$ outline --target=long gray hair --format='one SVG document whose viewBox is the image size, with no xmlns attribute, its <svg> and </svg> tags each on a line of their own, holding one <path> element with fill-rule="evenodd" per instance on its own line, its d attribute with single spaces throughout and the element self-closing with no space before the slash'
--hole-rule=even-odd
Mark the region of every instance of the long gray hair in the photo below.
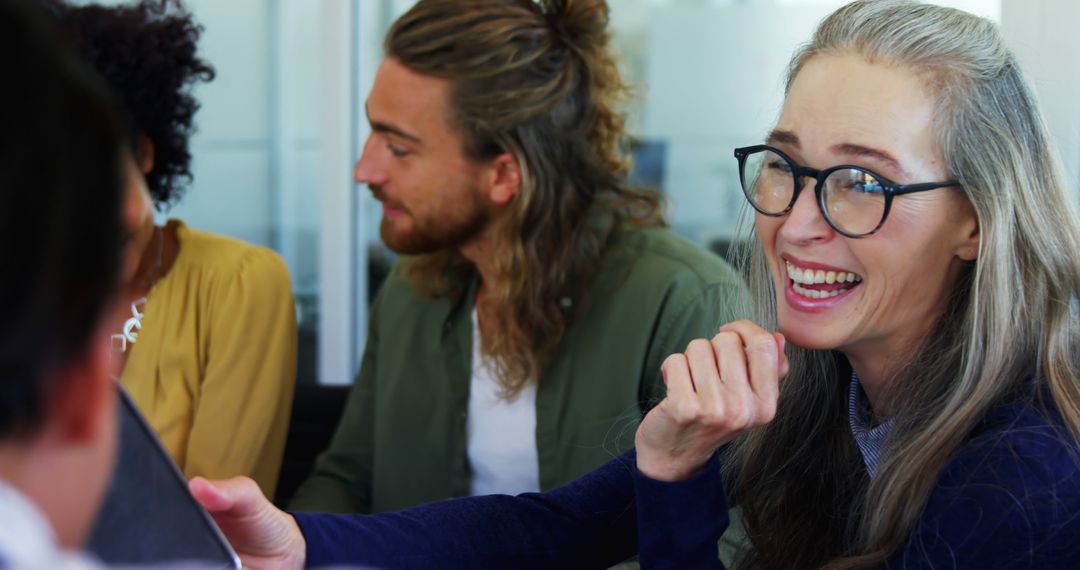
<svg viewBox="0 0 1080 570">
<path fill-rule="evenodd" d="M 977 212 L 981 241 L 977 260 L 967 266 L 954 287 L 945 312 L 914 356 L 897 370 L 885 402 L 896 422 L 887 445 L 889 451 L 871 482 L 864 473 L 847 424 L 847 361 L 841 353 L 790 348 L 791 372 L 784 382 L 776 421 L 740 439 L 725 468 L 742 507 L 754 548 L 743 561 L 747 566 L 771 568 L 856 567 L 881 564 L 900 549 L 920 515 L 944 465 L 992 408 L 1006 400 L 1048 393 L 1053 402 L 1041 402 L 1061 414 L 1070 432 L 1062 437 L 1080 438 L 1080 378 L 1077 370 L 1080 227 L 1041 113 L 1016 61 L 993 23 L 958 10 L 900 0 L 867 0 L 850 3 L 823 20 L 810 42 L 793 56 L 787 80 L 788 89 L 803 66 L 813 58 L 854 54 L 870 62 L 911 69 L 922 79 L 936 102 L 935 133 L 949 171 Z M 761 246 L 753 241 L 744 257 L 758 322 L 775 328 L 775 293 Z"/>
</svg>

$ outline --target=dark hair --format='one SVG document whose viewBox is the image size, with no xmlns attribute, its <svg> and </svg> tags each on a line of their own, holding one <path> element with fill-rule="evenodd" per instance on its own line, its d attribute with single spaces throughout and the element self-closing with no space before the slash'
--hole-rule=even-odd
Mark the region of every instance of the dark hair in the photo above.
<svg viewBox="0 0 1080 570">
<path fill-rule="evenodd" d="M 146 136 L 154 145 L 154 164 L 146 179 L 152 198 L 159 210 L 178 202 L 191 179 L 189 140 L 194 131 L 193 117 L 200 105 L 190 92 L 196 82 L 213 80 L 215 70 L 197 55 L 197 42 L 202 30 L 179 0 L 143 0 L 131 6 L 104 7 L 99 5 L 71 6 L 60 0 L 49 0 L 64 32 L 74 44 L 77 52 L 105 79 L 119 101 L 126 116 L 133 145 L 139 135 Z"/>
<path fill-rule="evenodd" d="M 648 225 L 663 224 L 661 195 L 626 185 L 629 162 L 623 152 L 627 141 L 621 104 L 627 92 L 609 44 L 608 5 L 602 0 L 421 0 L 392 26 L 385 43 L 386 55 L 416 73 L 446 80 L 450 84 L 449 120 L 462 136 L 465 154 L 482 161 L 510 152 L 523 172 L 521 190 L 508 217 L 496 230 L 500 243 L 495 255 L 498 276 L 488 295 L 496 304 L 494 333 L 484 349 L 495 359 L 500 384 L 510 395 L 540 374 L 544 361 L 554 353 L 568 325 L 559 298 L 578 295 L 606 251 L 589 222 L 589 214 L 605 209 L 617 219 Z M 409 265 L 411 281 L 424 291 L 452 280 L 465 261 L 454 250 L 417 257 Z"/>
<path fill-rule="evenodd" d="M 54 371 L 71 364 L 84 355 L 116 283 L 121 251 L 121 154 L 123 140 L 104 87 L 72 57 L 40 8 L 24 0 L 0 0 L 0 48 L 6 57 L 4 89 L 0 89 L 0 264 L 6 276 L 0 280 L 0 297 L 5 305 L 0 325 L 0 439 L 28 434 L 39 427 L 50 387 L 46 384 Z"/>
</svg>

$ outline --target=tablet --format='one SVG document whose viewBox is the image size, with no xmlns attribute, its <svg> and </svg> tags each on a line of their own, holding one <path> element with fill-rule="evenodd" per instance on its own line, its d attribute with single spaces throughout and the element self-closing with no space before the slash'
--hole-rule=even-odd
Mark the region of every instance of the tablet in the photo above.
<svg viewBox="0 0 1080 570">
<path fill-rule="evenodd" d="M 240 560 L 209 515 L 190 495 L 186 480 L 124 389 L 117 383 L 119 395 L 120 434 L 116 468 L 86 549 L 108 565 L 189 564 L 200 568 L 241 569 Z"/>
</svg>

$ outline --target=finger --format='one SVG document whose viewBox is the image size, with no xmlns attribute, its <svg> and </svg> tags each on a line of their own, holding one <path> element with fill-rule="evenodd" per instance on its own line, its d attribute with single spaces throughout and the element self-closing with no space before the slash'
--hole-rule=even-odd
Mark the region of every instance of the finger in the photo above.
<svg viewBox="0 0 1080 570">
<path fill-rule="evenodd" d="M 240 516 L 256 510 L 262 495 L 257 485 L 247 477 L 236 477 L 231 479 L 211 481 L 201 477 L 195 477 L 189 483 L 189 490 L 194 498 L 211 513 L 225 513 Z"/>
<path fill-rule="evenodd" d="M 778 369 L 779 351 L 776 337 L 770 332 L 747 319 L 727 324 L 722 330 L 737 334 L 741 340 L 745 361 L 747 383 L 739 395 L 745 398 L 742 410 L 745 427 L 752 427 L 772 420 L 775 415 L 777 405 L 779 373 Z"/>
<path fill-rule="evenodd" d="M 210 513 L 227 511 L 232 508 L 233 502 L 229 497 L 221 492 L 211 483 L 207 480 L 201 477 L 195 477 L 190 481 L 188 486 L 190 492 L 197 502 L 201 504 Z"/>
<path fill-rule="evenodd" d="M 767 419 L 771 419 L 775 409 L 775 403 L 778 396 L 779 366 L 779 349 L 776 335 L 751 322 L 743 320 L 730 323 L 730 330 L 737 332 L 742 340 L 745 350 L 749 376 L 749 386 L 759 406 L 758 411 L 763 411 Z"/>
<path fill-rule="evenodd" d="M 743 423 L 741 416 L 745 415 L 753 398 L 753 394 L 750 388 L 746 364 L 746 357 L 741 337 L 732 330 L 722 328 L 720 333 L 713 337 L 712 343 L 719 366 L 721 380 L 722 397 L 726 404 L 729 418 L 732 422 L 733 427 Z"/>
<path fill-rule="evenodd" d="M 774 332 L 773 334 L 776 339 L 779 359 L 778 363 L 779 373 L 781 379 L 787 375 L 790 370 L 790 364 L 786 354 L 786 339 L 782 333 Z"/>
<path fill-rule="evenodd" d="M 750 385 L 758 404 L 755 416 L 755 423 L 761 423 L 771 421 L 775 415 L 776 405 L 779 394 L 779 353 L 775 337 L 770 332 L 754 336 L 748 340 L 747 350 L 751 381 Z"/>
<path fill-rule="evenodd" d="M 727 323 L 720 328 L 720 332 L 735 332 L 745 339 L 749 339 L 759 335 L 771 337 L 772 333 L 751 321 L 743 319 Z"/>
<path fill-rule="evenodd" d="M 671 355 L 665 359 L 661 366 L 661 370 L 667 390 L 667 399 L 676 400 L 694 399 L 694 388 L 688 363 L 684 354 L 677 353 Z"/>
<path fill-rule="evenodd" d="M 719 405 L 723 403 L 723 391 L 721 385 L 721 376 L 716 354 L 710 341 L 703 339 L 695 339 L 689 344 L 685 354 L 694 388 L 702 406 L 713 411 Z"/>
</svg>

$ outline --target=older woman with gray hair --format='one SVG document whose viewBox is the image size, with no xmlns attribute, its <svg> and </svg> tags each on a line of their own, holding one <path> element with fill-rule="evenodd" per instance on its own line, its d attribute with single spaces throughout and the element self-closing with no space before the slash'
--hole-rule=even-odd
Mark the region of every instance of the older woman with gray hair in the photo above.
<svg viewBox="0 0 1080 570">
<path fill-rule="evenodd" d="M 643 567 L 719 567 L 716 542 L 726 527 L 728 505 L 741 505 L 750 545 L 736 566 L 749 568 L 962 567 L 1080 568 L 1080 378 L 1077 367 L 1080 283 L 1080 227 L 1034 97 L 994 24 L 957 10 L 896 0 L 852 2 L 827 18 L 792 61 L 782 113 L 764 143 L 736 149 L 744 191 L 754 213 L 754 234 L 745 257 L 757 318 L 725 325 L 714 339 L 696 341 L 664 364 L 668 396 L 647 415 L 637 433 L 635 451 L 561 489 L 544 494 L 468 498 L 377 516 L 288 515 L 273 510 L 247 481 L 193 482 L 192 489 L 249 559 L 308 564 L 361 562 L 392 567 L 560 566 L 605 567 L 639 550 Z"/>
</svg>

